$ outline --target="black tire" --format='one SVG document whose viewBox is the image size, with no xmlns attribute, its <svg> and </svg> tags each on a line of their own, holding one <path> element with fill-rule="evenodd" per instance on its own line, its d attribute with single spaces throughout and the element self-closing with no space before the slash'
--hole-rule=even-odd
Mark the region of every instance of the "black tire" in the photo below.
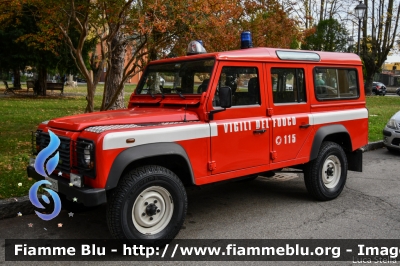
<svg viewBox="0 0 400 266">
<path fill-rule="evenodd" d="M 399 153 L 399 150 L 389 147 L 385 147 L 387 148 L 389 152 L 394 153 L 394 154 Z"/>
<path fill-rule="evenodd" d="M 318 200 L 325 201 L 334 199 L 339 196 L 345 185 L 347 177 L 347 171 L 348 167 L 347 158 L 341 146 L 333 142 L 326 141 L 322 143 L 319 153 L 316 159 L 309 162 L 304 169 L 304 179 L 307 190 L 312 196 Z"/>
<path fill-rule="evenodd" d="M 149 165 L 132 170 L 121 179 L 117 187 L 112 193 L 108 203 L 107 214 L 107 221 L 109 229 L 114 238 L 124 240 L 128 240 L 131 244 L 135 244 L 153 246 L 163 246 L 172 240 L 179 232 L 183 224 L 186 215 L 187 207 L 187 197 L 185 189 L 181 181 L 176 174 L 161 166 Z"/>
</svg>

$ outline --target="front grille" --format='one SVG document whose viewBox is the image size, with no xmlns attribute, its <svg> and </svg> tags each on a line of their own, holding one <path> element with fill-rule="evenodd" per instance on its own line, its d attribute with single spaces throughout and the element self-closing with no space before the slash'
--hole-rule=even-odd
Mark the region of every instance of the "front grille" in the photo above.
<svg viewBox="0 0 400 266">
<path fill-rule="evenodd" d="M 393 139 L 391 144 L 394 145 L 400 146 L 400 138 L 395 138 Z"/>
<path fill-rule="evenodd" d="M 60 140 L 60 144 L 58 148 L 53 154 L 54 155 L 58 150 L 59 154 L 59 162 L 56 168 L 56 170 L 63 171 L 61 172 L 69 173 L 71 168 L 70 158 L 71 146 L 71 139 L 65 137 L 57 136 Z M 34 133 L 35 144 L 36 144 L 33 148 L 33 154 L 37 154 L 42 150 L 48 146 L 50 142 L 50 137 L 48 133 L 40 132 L 42 131 L 38 131 Z"/>
<path fill-rule="evenodd" d="M 93 141 L 79 138 L 76 142 L 67 137 L 57 136 L 60 140 L 60 144 L 57 150 L 51 155 L 48 157 L 53 157 L 58 150 L 59 154 L 59 162 L 57 166 L 55 171 L 60 171 L 64 173 L 70 173 L 72 169 L 76 170 L 80 174 L 93 178 L 95 178 L 95 149 Z M 42 150 L 48 146 L 50 142 L 50 135 L 39 130 L 32 133 L 32 151 L 35 156 Z"/>
</svg>

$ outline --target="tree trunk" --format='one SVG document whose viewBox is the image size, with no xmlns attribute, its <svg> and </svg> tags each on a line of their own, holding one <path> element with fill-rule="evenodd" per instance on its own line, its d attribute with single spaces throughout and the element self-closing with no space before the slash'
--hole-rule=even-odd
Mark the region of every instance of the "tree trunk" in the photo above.
<svg viewBox="0 0 400 266">
<path fill-rule="evenodd" d="M 325 4 L 325 0 L 321 0 L 320 9 L 320 15 L 319 22 L 320 22 L 325 19 L 324 16 L 324 10 Z"/>
<path fill-rule="evenodd" d="M 371 95 L 372 93 L 372 88 L 373 78 L 367 76 L 365 80 L 365 88 L 364 88 L 366 96 L 367 95 Z"/>
<path fill-rule="evenodd" d="M 46 95 L 46 89 L 47 83 L 46 85 L 47 77 L 47 71 L 46 67 L 40 66 L 39 65 L 38 78 L 36 82 L 35 87 L 35 88 L 37 95 L 47 96 Z"/>
<path fill-rule="evenodd" d="M 125 108 L 124 95 L 124 88 L 122 88 L 118 94 L 119 86 L 124 86 L 122 82 L 124 68 L 125 52 L 125 47 L 119 43 L 122 36 L 120 33 L 117 33 L 111 42 L 112 51 L 111 52 L 111 61 L 107 70 L 107 75 L 104 87 L 105 92 L 104 105 L 102 106 L 102 110 L 112 110 Z"/>
<path fill-rule="evenodd" d="M 94 101 L 95 91 L 96 87 L 91 80 L 88 80 L 87 83 L 87 97 L 86 95 L 87 105 L 85 111 L 85 113 L 89 113 L 94 111 Z"/>
<path fill-rule="evenodd" d="M 21 86 L 20 73 L 19 68 L 14 68 L 13 71 L 13 87 L 16 88 L 21 88 Z"/>
</svg>

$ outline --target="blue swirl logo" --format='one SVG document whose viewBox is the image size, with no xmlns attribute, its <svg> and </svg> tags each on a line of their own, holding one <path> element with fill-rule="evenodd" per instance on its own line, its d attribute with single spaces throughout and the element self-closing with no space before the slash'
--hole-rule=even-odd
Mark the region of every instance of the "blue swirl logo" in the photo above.
<svg viewBox="0 0 400 266">
<path fill-rule="evenodd" d="M 59 151 L 51 158 L 49 157 L 57 150 L 60 144 L 60 140 L 54 133 L 49 130 L 50 139 L 50 143 L 47 147 L 40 151 L 35 161 L 34 167 L 37 173 L 45 177 L 48 177 L 48 173 L 52 173 L 55 169 L 58 163 L 59 159 Z M 54 211 L 50 214 L 43 214 L 35 210 L 37 216 L 46 221 L 50 220 L 54 218 L 60 213 L 61 209 L 61 201 L 57 193 L 50 189 L 44 188 L 50 195 L 54 201 Z M 36 207 L 41 209 L 45 209 L 45 208 L 38 199 L 37 192 L 41 185 L 52 184 L 47 180 L 41 180 L 32 185 L 29 191 L 29 198 L 32 204 Z M 42 195 L 42 200 L 47 204 L 51 203 L 49 199 L 46 195 Z M 48 157 L 47 163 L 45 169 L 45 162 Z"/>
<path fill-rule="evenodd" d="M 59 152 L 56 153 L 55 156 L 49 159 L 46 165 L 47 174 L 45 168 L 44 170 L 44 165 L 47 158 L 57 150 L 60 144 L 60 140 L 53 132 L 49 130 L 50 140 L 50 142 L 48 146 L 39 152 L 34 165 L 36 172 L 45 177 L 48 177 L 48 173 L 52 173 L 56 167 L 58 163 L 59 159 Z"/>
<path fill-rule="evenodd" d="M 54 202 L 54 211 L 50 214 L 43 214 L 37 211 L 34 212 L 43 220 L 47 221 L 57 217 L 61 210 L 61 202 L 59 197 L 57 193 L 50 189 L 44 188 L 51 196 L 53 198 Z M 49 181 L 45 180 L 41 180 L 32 185 L 32 186 L 29 191 L 29 198 L 33 205 L 38 208 L 42 209 L 46 208 L 42 205 L 37 196 L 37 192 L 39 188 L 42 184 L 51 184 Z M 49 198 L 45 195 L 42 195 L 42 196 L 43 201 L 47 204 L 51 203 L 50 202 Z"/>
</svg>

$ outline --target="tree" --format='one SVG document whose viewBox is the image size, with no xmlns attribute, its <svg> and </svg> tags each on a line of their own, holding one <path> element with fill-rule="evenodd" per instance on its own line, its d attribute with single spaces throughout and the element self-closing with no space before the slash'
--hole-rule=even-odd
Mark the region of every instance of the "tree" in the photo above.
<svg viewBox="0 0 400 266">
<path fill-rule="evenodd" d="M 329 19 L 320 21 L 316 27 L 315 33 L 305 38 L 305 42 L 302 46 L 302 49 L 306 50 L 327 51 L 338 52 L 342 52 L 346 51 L 347 45 L 347 39 L 348 33 L 345 27 L 338 22 L 337 20 L 333 19 Z"/>
<path fill-rule="evenodd" d="M 240 46 L 239 37 L 240 31 L 248 29 L 254 30 L 254 45 L 265 45 L 283 47 L 288 47 L 296 40 L 300 40 L 302 35 L 297 29 L 295 20 L 288 18 L 275 0 L 238 2 L 230 0 L 196 1 L 151 0 L 147 1 L 119 0 L 70 0 L 66 1 L 50 0 L 17 0 L 18 3 L 28 3 L 36 8 L 32 12 L 39 22 L 40 33 L 29 36 L 37 42 L 44 44 L 49 51 L 54 50 L 54 40 L 64 40 L 67 44 L 76 65 L 87 81 L 87 103 L 86 112 L 94 111 L 93 101 L 96 88 L 101 72 L 106 68 L 106 79 L 101 110 L 120 108 L 123 103 L 123 95 L 124 83 L 132 76 L 142 70 L 149 61 L 165 57 L 172 52 L 177 55 L 182 55 L 190 39 L 204 39 L 209 52 L 223 50 L 236 49 Z M 88 41 L 97 43 L 99 49 L 93 49 L 90 55 L 90 65 L 85 64 L 83 53 L 85 45 Z M 79 38 L 74 38 L 73 34 L 77 34 Z M 128 59 L 123 63 L 126 54 Z"/>
<path fill-rule="evenodd" d="M 387 1 L 381 0 L 374 6 L 370 7 L 375 10 L 373 18 L 369 16 L 369 8 L 368 10 L 369 1 L 365 0 L 365 5 L 367 5 L 366 18 L 363 22 L 363 37 L 361 43 L 361 51 L 360 55 L 364 65 L 365 81 L 365 90 L 368 95 L 372 93 L 372 84 L 374 75 L 378 73 L 395 43 L 395 39 L 398 38 L 398 28 L 400 7 L 400 3 L 390 0 Z M 370 23 L 373 19 L 376 23 Z M 375 25 L 372 27 L 367 27 L 370 25 Z"/>
<path fill-rule="evenodd" d="M 60 42 L 58 38 L 50 38 L 45 42 L 41 39 L 35 37 L 41 33 L 39 26 L 39 18 L 34 16 L 35 12 L 35 7 L 26 4 L 6 6 L 0 4 L 0 11 L 3 16 L 0 16 L 1 25 L 0 32 L 0 44 L 2 48 L 0 51 L 0 60 L 2 68 L 6 70 L 12 69 L 14 74 L 14 87 L 20 87 L 19 73 L 27 66 L 35 67 L 38 74 L 37 81 L 35 88 L 38 94 L 45 95 L 46 91 L 46 82 L 49 71 L 52 73 L 76 73 L 77 70 L 73 62 L 64 42 Z M 86 46 L 86 51 L 89 47 L 90 46 Z M 87 54 L 87 50 L 83 55 Z M 85 57 L 87 62 L 87 56 L 83 56 Z"/>
<path fill-rule="evenodd" d="M 287 12 L 289 17 L 301 21 L 300 26 L 305 29 L 309 29 L 319 24 L 319 22 L 329 19 L 335 19 L 339 21 L 343 21 L 344 17 L 348 14 L 348 11 L 352 6 L 354 2 L 353 0 L 319 0 L 321 1 L 313 0 L 301 0 L 294 2 L 291 0 L 283 0 L 281 1 L 284 11 Z"/>
<path fill-rule="evenodd" d="M 7 15 L 0 28 L 0 65 L 3 70 L 8 72 L 11 69 L 13 73 L 13 87 L 19 88 L 21 87 L 20 78 L 20 71 L 25 69 L 25 65 L 26 66 L 34 60 L 34 56 L 31 49 L 28 46 L 26 42 L 22 42 L 18 41 L 20 37 L 32 31 L 32 23 L 28 19 L 22 18 L 15 12 L 11 11 L 7 12 Z"/>
</svg>

